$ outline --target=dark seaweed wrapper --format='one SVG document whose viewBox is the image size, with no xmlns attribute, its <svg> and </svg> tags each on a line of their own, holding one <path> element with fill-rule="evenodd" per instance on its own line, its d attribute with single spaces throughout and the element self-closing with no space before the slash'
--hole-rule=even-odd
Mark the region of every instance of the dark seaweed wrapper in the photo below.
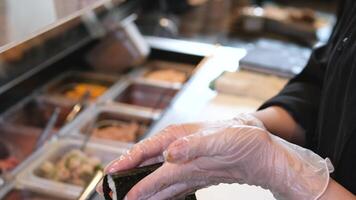
<svg viewBox="0 0 356 200">
<path fill-rule="evenodd" d="M 142 179 L 154 171 L 161 166 L 162 166 L 163 163 L 159 163 L 157 164 L 141 167 L 134 169 L 123 171 L 113 174 L 110 175 L 112 178 L 115 184 L 117 198 L 118 200 L 122 200 L 132 187 L 136 184 Z M 106 200 L 112 200 L 110 193 L 112 192 L 109 186 L 108 179 L 108 175 L 104 176 L 103 184 L 103 188 L 104 196 Z M 184 199 L 187 200 L 196 200 L 195 194 L 191 194 L 193 195 L 189 195 Z"/>
</svg>

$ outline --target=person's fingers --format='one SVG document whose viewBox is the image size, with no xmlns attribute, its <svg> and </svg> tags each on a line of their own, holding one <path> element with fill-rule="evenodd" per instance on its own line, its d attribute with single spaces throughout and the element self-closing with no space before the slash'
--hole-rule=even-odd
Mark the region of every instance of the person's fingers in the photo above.
<svg viewBox="0 0 356 200">
<path fill-rule="evenodd" d="M 137 144 L 127 153 L 123 155 L 118 159 L 111 162 L 105 169 L 105 173 L 113 173 L 118 171 L 130 169 L 135 167 L 139 165 L 146 160 L 151 158 L 155 156 L 159 156 L 163 150 L 163 148 L 161 144 L 158 139 L 154 138 L 149 138 L 144 141 Z"/>
<path fill-rule="evenodd" d="M 225 154 L 229 152 L 236 155 L 236 152 L 242 152 L 247 149 L 253 145 L 257 142 L 251 142 L 264 136 L 265 131 L 260 128 L 256 127 L 250 127 L 246 130 L 247 125 L 234 125 L 227 128 L 220 130 L 217 129 L 216 132 L 199 132 L 195 134 L 185 137 L 179 139 L 174 142 L 169 146 L 164 154 L 166 161 L 173 163 L 184 163 L 195 159 L 199 157 L 210 157 L 218 155 Z M 262 132 L 259 134 L 253 134 L 253 133 Z M 236 149 L 236 147 L 241 147 L 241 149 Z M 242 140 L 244 142 L 241 144 L 240 144 Z"/>
<path fill-rule="evenodd" d="M 211 136 L 208 135 L 206 136 L 203 135 L 198 133 L 199 134 L 196 134 L 179 139 L 171 144 L 168 148 L 166 152 L 163 154 L 166 156 L 166 160 L 169 162 L 174 163 L 182 163 L 187 162 L 201 156 L 208 156 L 213 155 L 215 151 L 213 151 L 214 140 L 211 140 Z"/>
<path fill-rule="evenodd" d="M 114 160 L 109 163 L 104 169 L 104 173 L 108 174 L 113 173 L 116 171 L 122 170 L 129 169 L 131 165 L 135 165 L 134 164 L 131 160 L 128 155 L 130 153 L 126 153 L 128 154 L 122 155 L 119 158 L 119 159 Z"/>
<path fill-rule="evenodd" d="M 138 183 L 128 192 L 127 197 L 128 200 L 146 199 L 155 194 L 177 183 L 184 181 L 189 181 L 189 179 L 193 177 L 194 166 L 190 164 L 179 165 L 168 163 L 166 163 L 151 174 L 143 179 Z"/>
<path fill-rule="evenodd" d="M 163 152 L 171 143 L 179 138 L 190 134 L 190 129 L 198 129 L 198 125 L 190 124 L 188 125 L 173 125 L 169 126 L 161 131 L 156 135 L 151 138 L 142 141 L 137 144 L 126 154 L 122 156 L 117 160 L 111 162 L 105 169 L 105 173 L 113 173 L 118 171 L 130 169 L 134 167 L 138 166 L 145 161 L 154 157 L 161 156 Z"/>
</svg>

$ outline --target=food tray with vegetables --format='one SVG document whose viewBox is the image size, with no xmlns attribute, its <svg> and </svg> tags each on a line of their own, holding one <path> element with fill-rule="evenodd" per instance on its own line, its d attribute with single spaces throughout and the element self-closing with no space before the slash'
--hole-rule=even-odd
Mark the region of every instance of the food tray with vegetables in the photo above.
<svg viewBox="0 0 356 200">
<path fill-rule="evenodd" d="M 101 170 L 106 164 L 126 152 L 128 148 L 119 146 L 113 147 L 106 145 L 90 142 L 86 144 L 83 150 L 83 140 L 67 139 L 63 139 L 46 146 L 43 150 L 43 154 L 38 158 L 18 176 L 18 181 L 20 185 L 35 190 L 44 190 L 55 195 L 60 195 L 66 198 L 77 198 L 80 194 L 85 186 L 89 183 L 97 170 Z"/>
</svg>

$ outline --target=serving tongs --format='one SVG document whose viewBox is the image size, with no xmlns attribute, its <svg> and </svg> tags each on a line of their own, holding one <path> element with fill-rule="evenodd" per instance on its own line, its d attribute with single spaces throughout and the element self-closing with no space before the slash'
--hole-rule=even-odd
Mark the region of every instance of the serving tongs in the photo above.
<svg viewBox="0 0 356 200">
<path fill-rule="evenodd" d="M 85 152 L 85 151 L 87 144 L 90 140 L 94 132 L 94 129 L 98 126 L 96 125 L 97 117 L 95 117 L 89 124 L 85 129 L 84 132 L 84 139 L 82 144 L 80 148 L 81 151 L 84 152 Z"/>
<path fill-rule="evenodd" d="M 83 191 L 82 193 L 77 200 L 81 200 L 96 199 L 95 196 L 95 195 L 99 195 L 97 194 L 95 189 L 97 185 L 100 181 L 104 175 L 104 172 L 102 170 L 98 170 L 95 174 L 94 176 L 90 182 Z"/>
<path fill-rule="evenodd" d="M 43 145 L 49 136 L 52 132 L 52 131 L 56 124 L 60 114 L 61 110 L 59 107 L 56 107 L 53 112 L 46 125 L 44 129 L 37 140 L 35 147 L 35 149 L 37 149 Z"/>
<path fill-rule="evenodd" d="M 40 135 L 36 143 L 35 148 L 36 149 L 37 149 L 42 146 L 50 135 L 58 120 L 61 110 L 59 107 L 56 107 L 53 112 L 44 129 Z M 91 95 L 89 91 L 86 91 L 83 95 L 78 103 L 74 105 L 72 109 L 67 116 L 65 120 L 65 124 L 67 124 L 74 120 L 76 117 L 83 109 Z"/>
<path fill-rule="evenodd" d="M 79 114 L 84 108 L 91 96 L 90 92 L 88 91 L 86 91 L 80 99 L 73 107 L 72 109 L 67 116 L 65 120 L 65 124 L 67 124 L 73 121 Z"/>
</svg>

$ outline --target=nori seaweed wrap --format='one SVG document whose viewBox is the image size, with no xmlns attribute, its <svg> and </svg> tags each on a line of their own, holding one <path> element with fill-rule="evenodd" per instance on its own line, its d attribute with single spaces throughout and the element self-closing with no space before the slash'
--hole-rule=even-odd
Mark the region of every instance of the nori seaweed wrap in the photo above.
<svg viewBox="0 0 356 200">
<path fill-rule="evenodd" d="M 116 198 L 113 199 L 121 200 L 123 199 L 132 187 L 136 184 L 142 179 L 160 167 L 164 163 L 158 163 L 151 165 L 137 168 L 124 171 L 121 171 L 113 174 L 107 175 L 104 176 L 103 183 L 103 188 L 104 196 L 106 200 L 112 200 L 111 195 L 110 197 L 111 192 L 116 193 Z M 185 200 L 196 200 L 196 198 L 195 194 L 193 194 L 186 197 Z M 116 191 L 111 191 L 113 190 L 110 188 L 112 188 Z"/>
</svg>

